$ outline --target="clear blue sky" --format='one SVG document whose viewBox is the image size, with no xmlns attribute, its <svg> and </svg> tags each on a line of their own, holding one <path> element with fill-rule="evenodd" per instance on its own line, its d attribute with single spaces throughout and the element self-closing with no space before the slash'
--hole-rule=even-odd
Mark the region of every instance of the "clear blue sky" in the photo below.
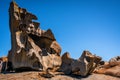
<svg viewBox="0 0 120 80">
<path fill-rule="evenodd" d="M 41 24 L 41 28 L 45 30 L 49 28 L 51 28 L 59 44 L 61 45 L 62 49 L 62 54 L 67 51 L 71 53 L 71 57 L 78 59 L 84 50 L 88 50 L 94 54 L 101 56 L 104 60 L 108 60 L 112 57 L 114 57 L 118 55 L 120 56 L 120 0 L 15 0 L 19 6 L 25 8 L 30 12 L 38 16 L 38 22 L 42 23 Z M 0 3 L 0 29 L 0 56 L 6 56 L 11 47 L 10 35 L 9 26 L 9 17 L 8 12 L 9 4 L 11 0 L 1 0 Z"/>
</svg>

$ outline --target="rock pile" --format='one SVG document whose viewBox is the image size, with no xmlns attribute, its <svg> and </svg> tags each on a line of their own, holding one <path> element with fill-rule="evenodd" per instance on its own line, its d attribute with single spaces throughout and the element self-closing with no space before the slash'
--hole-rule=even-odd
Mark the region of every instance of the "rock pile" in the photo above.
<svg viewBox="0 0 120 80">
<path fill-rule="evenodd" d="M 120 77 L 120 56 L 113 58 L 108 62 L 101 61 L 102 58 L 98 56 L 92 54 L 91 52 L 87 51 L 83 51 L 83 52 L 79 59 L 75 59 L 71 58 L 69 53 L 67 52 L 62 55 L 62 58 L 60 55 L 62 50 L 60 46 L 57 42 L 54 35 L 50 29 L 46 30 L 48 31 L 42 30 L 41 31 L 40 24 L 40 23 L 34 21 L 38 19 L 37 18 L 34 14 L 30 13 L 25 9 L 18 6 L 15 2 L 11 2 L 10 4 L 9 13 L 9 18 L 11 37 L 11 49 L 8 54 L 8 56 L 4 58 L 0 58 L 0 71 L 8 71 L 13 70 L 17 71 L 22 70 L 34 70 L 41 71 L 39 74 L 39 75 L 47 77 L 53 77 L 55 72 L 60 72 L 63 74 L 75 74 L 83 76 L 86 76 L 94 72 L 95 73 L 107 74 L 115 76 Z M 5 65 L 3 64 L 5 61 Z"/>
<path fill-rule="evenodd" d="M 99 65 L 95 70 L 94 72 L 96 73 L 109 75 L 117 77 L 120 77 L 120 56 L 119 56 L 112 58 L 108 61 L 110 62 L 107 62 L 103 65 Z"/>
</svg>

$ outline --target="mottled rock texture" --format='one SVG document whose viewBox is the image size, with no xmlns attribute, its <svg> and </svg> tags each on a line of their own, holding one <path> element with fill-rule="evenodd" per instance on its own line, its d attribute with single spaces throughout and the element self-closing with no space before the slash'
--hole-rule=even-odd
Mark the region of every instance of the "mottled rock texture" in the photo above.
<svg viewBox="0 0 120 80">
<path fill-rule="evenodd" d="M 1 73 L 5 71 L 6 71 L 8 60 L 8 58 L 6 57 L 0 57 L 0 71 Z"/>
<path fill-rule="evenodd" d="M 111 58 L 108 63 L 107 61 L 106 64 L 102 65 L 100 65 L 96 68 L 94 72 L 96 73 L 109 75 L 117 77 L 120 77 L 120 56 L 116 56 L 118 57 Z"/>
<path fill-rule="evenodd" d="M 32 20 L 37 20 L 37 18 L 34 14 L 30 13 L 25 9 L 18 6 L 15 2 L 11 2 L 10 4 L 9 11 L 9 21 L 11 36 L 11 43 L 12 47 L 10 51 L 9 52 L 8 57 L 8 61 L 12 63 L 14 69 L 25 68 L 30 68 L 36 70 L 41 70 L 46 71 L 48 69 L 52 69 L 56 70 L 60 67 L 61 63 L 61 56 L 60 58 L 61 49 L 60 45 L 57 43 L 55 38 L 54 35 L 50 29 L 49 29 L 46 31 L 40 29 L 40 23 L 34 21 Z"/>
<path fill-rule="evenodd" d="M 78 74 L 82 76 L 87 76 L 87 75 L 92 73 L 97 66 L 101 60 L 101 57 L 93 55 L 88 51 L 83 51 L 83 52 L 80 58 L 77 60 L 70 58 L 70 56 L 68 52 L 67 51 L 64 55 L 63 53 L 62 60 L 62 64 L 60 70 L 64 72 L 65 74 L 69 74 L 74 73 Z"/>
<path fill-rule="evenodd" d="M 87 76 L 89 77 L 84 77 L 84 78 L 80 76 L 76 75 L 57 75 L 51 78 L 46 78 L 39 75 L 39 72 L 22 72 L 20 73 L 5 74 L 0 74 L 0 80 L 120 80 L 120 78 L 114 77 L 108 75 L 100 74 L 94 74 Z"/>
</svg>

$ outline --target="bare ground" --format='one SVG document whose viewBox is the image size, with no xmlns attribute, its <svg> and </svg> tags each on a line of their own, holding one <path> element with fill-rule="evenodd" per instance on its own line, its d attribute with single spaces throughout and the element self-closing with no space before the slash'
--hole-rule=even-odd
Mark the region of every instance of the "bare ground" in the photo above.
<svg viewBox="0 0 120 80">
<path fill-rule="evenodd" d="M 33 71 L 29 71 L 31 72 L 26 72 L 14 73 L 0 74 L 0 80 L 120 80 L 120 78 L 119 77 L 115 77 L 107 75 L 101 74 L 92 74 L 86 77 L 82 77 L 77 75 L 55 75 L 55 77 L 49 78 L 45 78 L 39 75 L 39 72 Z"/>
</svg>

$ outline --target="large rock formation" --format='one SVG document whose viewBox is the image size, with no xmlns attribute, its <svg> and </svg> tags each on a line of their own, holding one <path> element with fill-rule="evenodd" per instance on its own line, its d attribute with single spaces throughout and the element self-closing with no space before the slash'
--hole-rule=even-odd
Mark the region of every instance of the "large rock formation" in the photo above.
<svg viewBox="0 0 120 80">
<path fill-rule="evenodd" d="M 30 68 L 36 70 L 42 70 L 46 71 L 48 69 L 52 69 L 56 70 L 60 67 L 61 63 L 61 56 L 60 58 L 61 49 L 60 45 L 57 43 L 55 38 L 51 30 L 49 29 L 46 31 L 40 29 L 40 23 L 34 21 L 32 20 L 37 20 L 37 18 L 34 14 L 30 13 L 25 9 L 24 8 L 20 8 L 15 2 L 11 2 L 10 4 L 9 13 L 9 21 L 11 36 L 11 42 L 12 48 L 9 52 L 8 57 L 8 61 L 12 63 L 14 69 L 22 68 L 26 68 L 26 69 Z"/>
<path fill-rule="evenodd" d="M 70 58 L 70 56 L 68 52 L 67 51 L 64 55 L 63 53 L 62 60 L 62 64 L 60 70 L 64 72 L 65 74 L 69 74 L 74 73 L 78 74 L 82 76 L 87 76 L 87 75 L 92 73 L 97 66 L 101 60 L 101 57 L 93 55 L 88 51 L 83 51 L 83 52 L 80 58 L 77 60 Z"/>
<path fill-rule="evenodd" d="M 66 74 L 76 73 L 82 75 L 82 76 L 86 76 L 91 73 L 92 73 L 101 60 L 101 58 L 97 56 L 93 55 L 88 51 L 84 51 L 79 59 L 77 60 L 70 58 L 69 53 L 65 53 L 62 57 L 62 60 L 60 56 L 61 50 L 61 48 L 57 42 L 51 30 L 49 29 L 46 31 L 40 29 L 40 23 L 34 21 L 32 20 L 37 20 L 37 17 L 34 15 L 30 13 L 25 9 L 24 8 L 20 8 L 15 2 L 11 2 L 9 10 L 9 14 L 10 18 L 9 21 L 10 25 L 11 37 L 12 48 L 9 52 L 8 56 L 8 60 L 9 66 L 8 64 L 9 71 L 12 67 L 13 68 L 16 70 L 27 69 L 40 70 L 45 71 L 45 77 L 47 74 L 47 77 L 51 76 L 55 76 L 49 71 L 54 71 L 58 70 L 63 72 Z"/>
</svg>

